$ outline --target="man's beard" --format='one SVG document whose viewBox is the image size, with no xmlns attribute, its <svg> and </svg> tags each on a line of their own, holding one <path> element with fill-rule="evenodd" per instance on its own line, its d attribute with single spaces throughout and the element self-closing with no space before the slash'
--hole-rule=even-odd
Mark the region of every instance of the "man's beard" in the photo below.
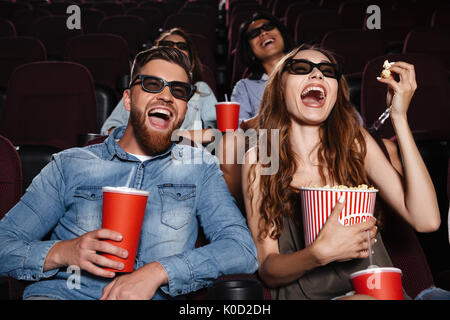
<svg viewBox="0 0 450 320">
<path fill-rule="evenodd" d="M 161 154 L 165 151 L 171 146 L 172 142 L 171 138 L 173 131 L 179 128 L 183 122 L 184 118 L 180 118 L 177 122 L 173 122 L 169 128 L 163 132 L 159 131 L 150 131 L 147 125 L 148 118 L 146 109 L 144 112 L 139 112 L 137 108 L 131 107 L 130 114 L 130 119 L 137 142 L 147 155 L 151 156 L 155 156 Z M 175 118 L 178 116 L 177 112 L 173 109 Z"/>
</svg>

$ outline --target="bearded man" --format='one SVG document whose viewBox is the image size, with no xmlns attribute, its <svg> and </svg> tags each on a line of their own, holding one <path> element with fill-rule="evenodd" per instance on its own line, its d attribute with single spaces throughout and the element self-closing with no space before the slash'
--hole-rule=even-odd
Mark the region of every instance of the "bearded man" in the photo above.
<svg viewBox="0 0 450 320">
<path fill-rule="evenodd" d="M 54 155 L 52 160 L 35 179 L 22 198 L 0 222 L 0 275 L 33 282 L 25 288 L 23 299 L 170 299 L 208 286 L 220 275 L 240 273 L 254 273 L 257 269 L 256 249 L 245 221 L 229 192 L 216 159 L 201 148 L 171 142 L 172 133 L 182 124 L 187 108 L 187 102 L 195 90 L 191 80 L 189 62 L 183 53 L 172 47 L 155 47 L 137 54 L 132 68 L 130 88 L 123 95 L 125 107 L 131 112 L 127 126 L 117 127 L 104 143 L 66 150 Z M 128 254 L 126 250 L 105 240 L 121 242 L 122 237 L 118 232 L 102 228 L 102 186 L 123 186 L 150 191 L 133 272 L 120 275 L 123 264 L 105 257 L 104 253 L 126 258 Z M 194 248 L 200 226 L 209 241 L 208 245 Z M 179 159 L 190 153 L 203 160 L 187 163 Z M 72 284 L 73 276 L 78 276 L 78 286 Z M 73 274 L 73 270 L 80 270 L 79 274 Z"/>
</svg>

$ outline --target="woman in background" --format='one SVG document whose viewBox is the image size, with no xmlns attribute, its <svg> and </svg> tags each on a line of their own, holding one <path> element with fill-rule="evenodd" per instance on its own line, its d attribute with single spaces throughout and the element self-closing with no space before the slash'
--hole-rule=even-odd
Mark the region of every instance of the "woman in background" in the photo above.
<svg viewBox="0 0 450 320">
<path fill-rule="evenodd" d="M 246 77 L 237 82 L 232 91 L 231 101 L 240 102 L 240 120 L 245 120 L 253 117 L 258 113 L 264 88 L 267 81 L 268 77 L 276 64 L 284 55 L 292 49 L 294 43 L 285 26 L 273 15 L 266 13 L 261 13 L 255 12 L 249 20 L 241 26 L 238 47 L 238 52 L 243 64 L 247 68 Z"/>
</svg>

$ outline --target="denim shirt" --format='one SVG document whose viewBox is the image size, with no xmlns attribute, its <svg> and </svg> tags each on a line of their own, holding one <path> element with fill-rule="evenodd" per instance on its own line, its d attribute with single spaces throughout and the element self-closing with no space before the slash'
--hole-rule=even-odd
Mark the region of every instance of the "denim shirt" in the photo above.
<svg viewBox="0 0 450 320">
<path fill-rule="evenodd" d="M 112 279 L 95 276 L 85 271 L 80 271 L 81 277 L 76 280 L 76 268 L 62 267 L 44 272 L 43 267 L 48 252 L 57 241 L 72 239 L 102 227 L 102 186 L 125 186 L 130 180 L 130 187 L 150 191 L 135 263 L 137 269 L 153 261 L 159 262 L 165 269 L 168 275 L 168 284 L 160 287 L 153 299 L 167 299 L 194 291 L 209 285 L 218 277 L 225 274 L 254 273 L 257 269 L 256 249 L 245 221 L 229 192 L 216 158 L 203 149 L 174 143 L 165 153 L 142 162 L 123 150 L 116 141 L 124 134 L 125 126 L 115 129 L 104 143 L 81 148 L 72 148 L 53 155 L 53 159 L 33 181 L 25 194 L 0 222 L 0 275 L 34 282 L 25 289 L 24 298 L 31 296 L 45 296 L 57 299 L 97 299 L 101 297 L 103 289 Z M 200 224 L 210 244 L 198 248 L 194 248 Z"/>
</svg>

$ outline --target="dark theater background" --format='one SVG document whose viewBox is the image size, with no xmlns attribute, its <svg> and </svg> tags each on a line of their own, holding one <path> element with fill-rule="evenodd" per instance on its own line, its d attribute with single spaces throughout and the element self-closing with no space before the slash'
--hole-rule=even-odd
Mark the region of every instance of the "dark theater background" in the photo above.
<svg viewBox="0 0 450 320">
<path fill-rule="evenodd" d="M 277 0 L 129 0 L 125 1 L 99 0 L 0 0 L 0 218 L 16 203 L 33 179 L 50 160 L 53 153 L 69 148 L 85 145 L 90 138 L 99 135 L 102 124 L 116 106 L 128 84 L 131 64 L 137 52 L 150 47 L 161 31 L 177 26 L 186 31 L 194 42 L 203 65 L 202 78 L 213 90 L 219 102 L 231 96 L 234 84 L 246 74 L 237 46 L 240 25 L 256 11 L 266 11 L 278 17 L 285 25 L 297 45 L 304 43 L 316 44 L 336 53 L 349 84 L 352 102 L 360 113 L 366 126 L 370 127 L 384 111 L 385 88 L 381 88 L 376 80 L 384 60 L 412 62 L 416 68 L 418 87 L 407 116 L 416 142 L 432 178 L 438 198 L 442 223 L 438 231 L 426 234 L 418 233 L 390 211 L 385 216 L 385 227 L 380 230 L 394 266 L 403 270 L 403 286 L 411 297 L 432 284 L 450 291 L 450 256 L 448 215 L 450 192 L 449 146 L 450 132 L 450 2 L 434 0 L 358 0 L 311 0 L 299 1 Z M 21 293 L 26 283 L 8 278 L 0 278 L 0 300 L 21 299 Z M 387 119 L 376 134 L 396 142 L 391 122 Z M 264 298 L 271 299 L 266 289 Z M 204 297 L 201 293 L 191 299 Z"/>
</svg>

